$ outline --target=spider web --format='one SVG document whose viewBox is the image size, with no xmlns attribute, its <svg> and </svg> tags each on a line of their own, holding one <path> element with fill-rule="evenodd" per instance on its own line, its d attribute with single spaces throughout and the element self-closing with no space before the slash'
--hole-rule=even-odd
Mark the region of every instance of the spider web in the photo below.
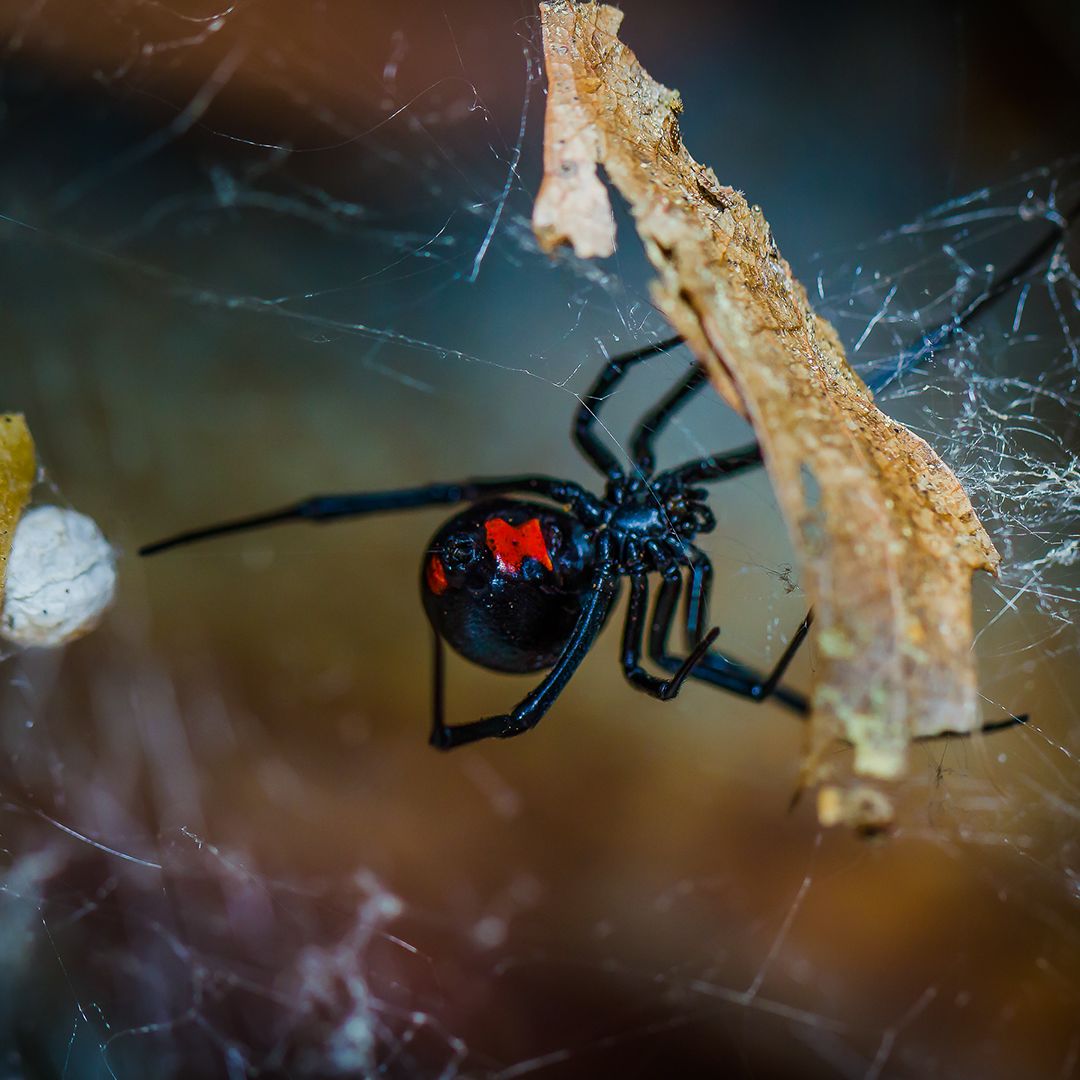
<svg viewBox="0 0 1080 1080">
<path fill-rule="evenodd" d="M 842 10 L 811 30 L 750 12 L 689 27 L 695 5 L 627 6 L 626 37 L 658 77 L 683 89 L 693 152 L 763 202 L 788 257 L 888 411 L 926 437 L 960 475 L 1006 562 L 1001 577 L 976 587 L 977 648 L 988 719 L 1025 710 L 1032 723 L 995 739 L 921 747 L 893 835 L 877 846 L 817 830 L 811 806 L 788 813 L 801 743 L 797 722 L 695 686 L 662 707 L 625 687 L 610 630 L 535 736 L 442 758 L 425 747 L 427 635 L 414 590 L 419 552 L 439 513 L 253 535 L 142 564 L 129 553 L 167 531 L 325 491 L 397 486 L 472 475 L 542 471 L 594 482 L 565 437 L 570 415 L 605 358 L 666 334 L 647 298 L 648 271 L 623 220 L 619 255 L 602 266 L 539 256 L 527 224 L 538 174 L 542 85 L 533 12 L 525 3 L 404 4 L 375 12 L 340 5 L 112 3 L 92 6 L 49 0 L 3 17 L 4 407 L 26 410 L 49 475 L 38 496 L 91 512 L 121 549 L 121 597 L 107 624 L 63 655 L 22 653 L 4 661 L 1 730 L 0 1057 L 9 1076 L 117 1077 L 754 1075 L 851 1076 L 1074 1076 L 1078 1064 L 1077 657 L 1080 365 L 1075 237 L 1056 234 L 1080 198 L 1080 166 L 1060 137 L 1076 80 L 1053 50 L 1060 27 L 1032 22 L 1032 55 L 1010 46 L 1015 98 L 981 84 L 997 41 L 942 7 L 888 15 Z M 726 649 L 766 667 L 806 610 L 782 525 L 763 476 L 715 488 L 715 606 Z M 708 397 L 681 415 L 661 444 L 670 462 L 745 441 L 747 431 Z M 655 360 L 607 405 L 603 420 L 616 444 L 690 363 L 679 350 Z M 451 674 L 451 709 L 461 719 L 503 708 L 532 684 L 459 666 Z M 813 43 L 847 69 L 874 121 L 851 112 L 849 89 L 814 83 L 800 114 L 785 81 Z M 875 42 L 920 91 L 899 96 L 845 52 L 843 42 Z M 968 320 L 1005 271 L 1052 233 L 1060 242 Z M 1024 104 L 1041 141 L 1006 120 Z M 791 680 L 805 686 L 814 660 L 809 650 Z"/>
</svg>

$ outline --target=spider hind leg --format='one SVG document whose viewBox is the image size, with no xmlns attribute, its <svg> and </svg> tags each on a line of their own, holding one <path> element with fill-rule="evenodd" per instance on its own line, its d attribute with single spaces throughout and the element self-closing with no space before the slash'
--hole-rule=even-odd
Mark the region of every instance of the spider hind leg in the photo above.
<svg viewBox="0 0 1080 1080">
<path fill-rule="evenodd" d="M 458 725 L 449 725 L 445 722 L 444 701 L 444 646 L 441 638 L 436 634 L 433 691 L 433 724 L 429 743 L 442 751 L 487 738 L 509 738 L 522 734 L 536 726 L 561 693 L 594 643 L 604 623 L 617 594 L 619 581 L 613 560 L 605 558 L 599 563 L 573 631 L 562 653 L 543 681 L 508 713 Z"/>
</svg>

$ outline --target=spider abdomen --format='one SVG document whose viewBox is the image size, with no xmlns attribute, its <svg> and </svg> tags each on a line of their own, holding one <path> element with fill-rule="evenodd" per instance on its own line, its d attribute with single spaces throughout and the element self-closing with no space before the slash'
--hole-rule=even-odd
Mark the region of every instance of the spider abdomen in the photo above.
<svg viewBox="0 0 1080 1080">
<path fill-rule="evenodd" d="M 478 503 L 452 518 L 436 533 L 428 547 L 421 574 L 421 591 L 425 610 L 436 632 L 460 655 L 484 667 L 502 672 L 525 673 L 552 667 L 569 639 L 588 591 L 594 556 L 592 543 L 586 528 L 568 513 L 536 502 L 499 499 Z"/>
</svg>

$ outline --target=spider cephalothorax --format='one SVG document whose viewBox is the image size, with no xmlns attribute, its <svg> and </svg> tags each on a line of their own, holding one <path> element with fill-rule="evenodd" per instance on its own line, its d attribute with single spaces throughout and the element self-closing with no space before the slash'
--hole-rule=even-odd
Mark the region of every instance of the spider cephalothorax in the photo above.
<svg viewBox="0 0 1080 1080">
<path fill-rule="evenodd" d="M 621 478 L 608 482 L 603 503 L 603 523 L 610 536 L 614 551 L 623 571 L 639 566 L 651 571 L 662 571 L 671 560 L 683 561 L 689 551 L 688 547 L 698 534 L 712 531 L 716 524 L 715 517 L 705 503 L 708 493 L 704 488 L 687 488 L 676 478 L 664 473 L 652 483 L 644 476 Z"/>
</svg>

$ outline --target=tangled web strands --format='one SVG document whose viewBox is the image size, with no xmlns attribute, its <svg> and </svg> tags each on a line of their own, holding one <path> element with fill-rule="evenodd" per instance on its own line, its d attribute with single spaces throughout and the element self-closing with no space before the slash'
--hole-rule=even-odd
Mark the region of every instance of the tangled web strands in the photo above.
<svg viewBox="0 0 1080 1080">
<path fill-rule="evenodd" d="M 1070 161 L 946 203 L 915 221 L 888 233 L 848 261 L 818 271 L 815 282 L 819 305 L 850 342 L 853 363 L 890 410 L 929 440 L 956 471 L 1004 558 L 998 591 L 1007 611 L 1030 601 L 1051 618 L 1052 634 L 1066 634 L 1076 615 L 1080 482 L 1074 450 L 1080 440 L 1080 281 L 1070 256 L 1076 250 L 1080 200 L 1077 162 Z"/>
</svg>

